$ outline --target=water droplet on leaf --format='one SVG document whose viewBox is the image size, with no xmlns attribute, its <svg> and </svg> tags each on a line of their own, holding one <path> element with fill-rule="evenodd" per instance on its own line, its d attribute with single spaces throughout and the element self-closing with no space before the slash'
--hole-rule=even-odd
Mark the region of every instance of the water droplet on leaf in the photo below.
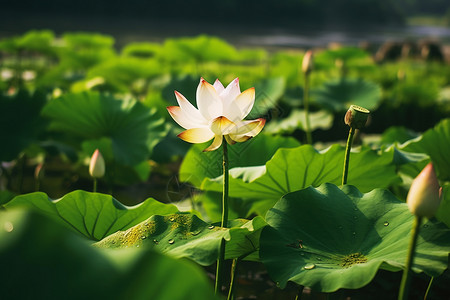
<svg viewBox="0 0 450 300">
<path fill-rule="evenodd" d="M 141 236 L 142 241 L 143 240 L 147 238 L 144 234 L 143 236 Z"/>
<path fill-rule="evenodd" d="M 171 217 L 168 219 L 172 222 L 176 221 L 175 220 L 175 217 Z"/>
<path fill-rule="evenodd" d="M 155 244 L 159 244 L 159 240 L 158 242 L 155 238 L 153 241 Z"/>
<path fill-rule="evenodd" d="M 315 268 L 317 266 L 314 264 L 307 264 L 309 265 L 305 265 L 304 268 L 306 270 L 310 270 Z"/>
<path fill-rule="evenodd" d="M 383 224 L 385 227 L 389 225 L 389 222 L 385 221 Z"/>
<path fill-rule="evenodd" d="M 216 228 L 215 227 L 214 225 L 211 225 L 207 228 L 212 229 Z"/>
<path fill-rule="evenodd" d="M 175 241 L 172 239 L 171 239 L 167 242 L 170 244 L 174 244 Z"/>
</svg>

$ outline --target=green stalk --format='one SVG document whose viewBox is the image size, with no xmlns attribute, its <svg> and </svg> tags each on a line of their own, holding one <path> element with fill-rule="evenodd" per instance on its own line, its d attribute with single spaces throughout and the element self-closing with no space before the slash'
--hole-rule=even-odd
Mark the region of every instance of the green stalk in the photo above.
<svg viewBox="0 0 450 300">
<path fill-rule="evenodd" d="M 424 296 L 424 300 L 426 300 L 428 296 L 431 289 L 432 283 L 433 283 L 434 277 L 431 277 L 430 281 L 427 288 L 426 292 Z"/>
<path fill-rule="evenodd" d="M 342 185 L 343 185 L 347 184 L 348 170 L 349 166 L 350 154 L 353 141 L 353 138 L 356 130 L 352 127 L 350 127 L 350 129 L 347 142 L 345 156 L 344 160 L 344 164 L 342 180 Z"/>
<path fill-rule="evenodd" d="M 228 203 L 229 181 L 229 169 L 228 154 L 227 143 L 224 137 L 223 139 L 223 187 L 222 208 L 222 214 L 221 227 L 225 228 L 229 225 L 227 223 L 228 221 Z"/>
<path fill-rule="evenodd" d="M 93 193 L 96 193 L 97 191 L 97 178 L 94 177 L 93 180 Z"/>
<path fill-rule="evenodd" d="M 308 144 L 312 144 L 312 137 L 310 128 L 309 107 L 309 74 L 308 72 L 304 74 L 304 81 L 303 98 L 304 102 L 305 118 L 305 129 L 307 142 Z"/>
<path fill-rule="evenodd" d="M 233 258 L 231 273 L 231 281 L 228 295 L 227 300 L 229 300 L 233 299 L 233 294 L 234 292 L 236 273 L 237 268 L 238 260 L 236 257 L 234 260 Z"/>
<path fill-rule="evenodd" d="M 412 273 L 411 269 L 413 262 L 416 245 L 420 227 L 422 221 L 422 217 L 416 216 L 415 217 L 411 234 L 411 237 L 407 256 L 406 267 L 403 273 L 399 291 L 398 300 L 404 300 L 408 299 L 409 290 L 410 286 L 411 275 Z"/>
<path fill-rule="evenodd" d="M 227 143 L 224 136 L 222 141 L 223 149 L 223 187 L 222 210 L 222 214 L 221 227 L 225 228 L 229 225 L 227 224 L 228 218 L 228 201 L 229 179 L 229 167 L 228 156 Z M 217 263 L 216 277 L 215 290 L 215 295 L 219 294 L 223 285 L 223 267 L 225 259 L 225 241 L 223 238 L 221 241 L 219 256 Z"/>
</svg>

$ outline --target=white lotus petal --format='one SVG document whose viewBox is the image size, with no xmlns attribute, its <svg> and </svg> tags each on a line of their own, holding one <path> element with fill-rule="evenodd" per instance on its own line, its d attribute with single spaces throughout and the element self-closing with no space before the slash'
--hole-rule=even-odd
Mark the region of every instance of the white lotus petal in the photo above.
<svg viewBox="0 0 450 300">
<path fill-rule="evenodd" d="M 216 135 L 226 135 L 232 132 L 236 131 L 236 124 L 231 121 L 225 117 L 223 116 L 222 116 L 215 119 L 214 120 L 211 125 L 211 131 Z"/>
<path fill-rule="evenodd" d="M 210 146 L 203 150 L 205 152 L 213 151 L 217 149 L 221 146 L 223 140 L 223 136 L 219 135 L 216 135 L 213 142 Z"/>
<path fill-rule="evenodd" d="M 213 86 L 216 90 L 219 95 L 220 95 L 221 92 L 225 90 L 223 89 L 225 89 L 223 85 L 220 81 L 221 80 L 217 79 L 216 80 Z"/>
<path fill-rule="evenodd" d="M 203 124 L 200 122 L 195 122 L 198 120 L 194 120 L 190 117 L 178 106 L 168 106 L 167 109 L 172 118 L 182 127 L 186 129 L 190 129 L 193 128 L 202 127 Z"/>
<path fill-rule="evenodd" d="M 206 142 L 210 140 L 214 137 L 214 133 L 208 128 L 206 127 L 203 127 L 199 128 L 194 128 L 186 130 L 179 134 L 178 137 L 185 141 L 192 143 L 202 143 Z"/>
<path fill-rule="evenodd" d="M 242 135 L 239 136 L 230 134 L 231 135 L 228 135 L 229 138 L 236 143 L 237 142 L 244 142 L 248 140 L 253 137 Z"/>
<path fill-rule="evenodd" d="M 239 116 L 241 120 L 245 118 L 250 112 L 253 107 L 255 99 L 255 90 L 254 88 L 250 88 L 238 95 L 234 101 L 235 106 L 239 111 Z"/>
<path fill-rule="evenodd" d="M 235 78 L 220 94 L 221 99 L 222 98 L 224 102 L 224 106 L 228 105 L 241 93 L 239 83 L 239 78 Z"/>
<path fill-rule="evenodd" d="M 207 124 L 207 121 L 195 107 L 180 93 L 176 91 L 175 90 L 175 95 L 178 103 L 181 109 L 187 118 L 191 119 L 191 121 L 199 123 L 205 125 Z"/>
<path fill-rule="evenodd" d="M 217 118 L 223 114 L 223 105 L 222 100 L 217 92 L 214 87 L 202 78 L 201 79 L 197 91 L 196 95 L 197 99 L 197 105 L 200 112 L 207 120 L 211 120 Z"/>
<path fill-rule="evenodd" d="M 236 131 L 229 135 L 231 139 L 237 142 L 242 142 L 247 140 L 250 138 L 255 136 L 260 133 L 264 126 L 266 121 L 265 119 L 260 118 L 258 119 L 249 121 L 245 121 L 238 125 Z"/>
</svg>

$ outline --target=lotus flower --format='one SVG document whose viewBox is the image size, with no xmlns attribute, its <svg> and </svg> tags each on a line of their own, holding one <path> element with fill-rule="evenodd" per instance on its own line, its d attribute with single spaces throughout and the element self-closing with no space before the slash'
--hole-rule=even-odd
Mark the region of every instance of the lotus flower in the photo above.
<svg viewBox="0 0 450 300">
<path fill-rule="evenodd" d="M 203 143 L 209 141 L 214 138 L 212 144 L 203 151 L 212 151 L 218 149 L 221 145 L 224 138 L 229 144 L 233 144 L 237 142 L 243 142 L 255 136 L 261 131 L 265 124 L 265 119 L 244 120 L 251 110 L 253 106 L 255 98 L 255 92 L 254 88 L 248 89 L 241 93 L 238 78 L 234 80 L 225 88 L 217 78 L 213 86 L 202 78 L 201 79 L 196 94 L 198 110 L 180 93 L 175 90 L 175 95 L 179 106 L 173 106 L 167 107 L 169 113 L 176 122 L 186 130 L 178 135 L 182 140 L 192 143 Z"/>
<path fill-rule="evenodd" d="M 414 180 L 409 191 L 407 198 L 407 203 L 410 210 L 414 215 L 422 217 L 426 217 L 430 218 L 434 216 L 438 209 L 440 204 L 441 191 L 440 189 L 438 180 L 432 164 L 433 163 L 429 163 Z"/>
</svg>

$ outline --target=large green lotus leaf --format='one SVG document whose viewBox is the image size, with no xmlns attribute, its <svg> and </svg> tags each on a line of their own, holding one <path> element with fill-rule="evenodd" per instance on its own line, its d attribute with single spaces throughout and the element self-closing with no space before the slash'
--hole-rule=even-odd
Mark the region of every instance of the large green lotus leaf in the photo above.
<svg viewBox="0 0 450 300">
<path fill-rule="evenodd" d="M 441 202 L 438 210 L 436 214 L 436 218 L 443 222 L 449 227 L 450 227 L 450 184 L 446 183 L 442 188 Z"/>
<path fill-rule="evenodd" d="M 299 146 L 299 142 L 292 138 L 261 134 L 243 143 L 237 143 L 228 147 L 229 163 L 230 168 L 248 166 L 253 166 L 265 164 L 279 148 L 291 148 Z M 221 151 L 203 152 L 211 142 L 193 145 L 187 153 L 181 165 L 179 173 L 181 181 L 187 181 L 199 187 L 205 177 L 214 178 L 219 176 L 223 173 L 222 164 L 222 156 Z"/>
<path fill-rule="evenodd" d="M 289 280 L 322 292 L 332 292 L 342 288 L 357 289 L 369 283 L 380 268 L 392 271 L 398 271 L 404 268 L 413 220 L 413 216 L 405 203 L 400 201 L 387 190 L 377 189 L 364 195 L 353 186 L 345 186 L 341 189 L 332 184 L 325 184 L 317 188 L 311 187 L 285 195 L 265 216 L 269 226 L 264 228 L 260 238 L 260 257 L 272 278 L 283 288 Z M 424 272 L 430 276 L 437 276 L 446 270 L 450 248 L 450 230 L 443 224 L 435 220 L 429 220 L 421 228 L 413 268 L 415 272 Z"/>
<path fill-rule="evenodd" d="M 116 55 L 115 51 L 113 48 L 114 42 L 114 38 L 110 36 L 98 34 L 79 32 L 81 33 L 67 33 L 63 35 L 63 47 L 61 47 L 58 54 L 61 61 L 60 66 L 65 70 L 79 70 L 84 71 L 93 66 L 99 63 L 115 57 Z"/>
<path fill-rule="evenodd" d="M 225 41 L 216 37 L 213 37 L 205 35 L 200 35 L 196 37 L 188 38 L 166 39 L 161 52 L 162 57 L 167 60 L 180 62 L 193 61 L 199 62 L 214 61 L 223 61 L 221 60 L 230 61 L 237 55 L 236 49 Z"/>
<path fill-rule="evenodd" d="M 402 145 L 401 149 L 409 152 L 424 153 L 429 155 L 435 167 L 438 178 L 445 181 L 450 181 L 450 156 L 448 152 L 450 148 L 450 119 L 447 118 L 443 120 L 433 128 L 428 130 L 421 136 Z"/>
<path fill-rule="evenodd" d="M 265 132 L 284 134 L 288 133 L 289 134 L 293 132 L 298 129 L 305 130 L 305 110 L 294 109 L 296 110 L 292 110 L 289 116 L 283 119 L 279 120 L 272 120 L 266 125 Z M 321 129 L 326 130 L 330 129 L 333 123 L 333 115 L 328 112 L 324 110 L 309 113 L 310 123 L 310 129 L 313 131 L 320 128 Z"/>
<path fill-rule="evenodd" d="M 38 135 L 45 127 L 45 120 L 40 116 L 40 112 L 46 101 L 45 95 L 37 92 L 31 95 L 25 91 L 21 91 L 11 97 L 0 93 L 0 128 L 3 128 L 0 132 L 0 140 L 2 145 L 0 148 L 0 161 L 10 161 L 16 158 L 19 154 L 23 150 L 38 139 Z"/>
<path fill-rule="evenodd" d="M 104 194 L 87 192 L 79 190 L 70 193 L 57 200 L 52 200 L 44 193 L 39 192 L 17 196 L 5 205 L 7 209 L 24 206 L 33 208 L 47 215 L 62 224 L 92 240 L 99 240 L 119 230 L 125 230 L 135 225 L 153 215 L 158 214 L 169 214 L 179 211 L 174 205 L 164 204 L 150 198 L 135 206 L 131 207 L 125 206 L 111 196 Z"/>
<path fill-rule="evenodd" d="M 392 153 L 393 155 L 393 163 L 398 166 L 402 166 L 410 164 L 411 167 L 416 168 L 425 164 L 429 162 L 429 157 L 427 154 L 421 153 L 407 152 L 399 149 L 399 148 L 396 144 L 390 146 L 383 150 L 386 152 Z M 420 170 L 422 169 L 417 169 Z"/>
<path fill-rule="evenodd" d="M 101 248 L 110 248 L 115 249 L 119 248 L 140 247 L 154 247 L 163 252 L 179 258 L 184 257 L 189 258 L 202 265 L 209 265 L 215 262 L 218 257 L 220 245 L 222 239 L 226 239 L 226 258 L 244 258 L 254 260 L 258 260 L 257 250 L 259 245 L 259 237 L 261 230 L 266 224 L 262 218 L 258 217 L 250 221 L 246 220 L 237 220 L 231 221 L 227 229 L 209 224 L 201 220 L 195 215 L 188 213 L 179 213 L 163 216 L 155 215 L 135 226 L 125 231 L 119 231 L 94 244 Z"/>
<path fill-rule="evenodd" d="M 157 60 L 149 59 L 144 60 L 132 57 L 120 57 L 108 60 L 91 68 L 88 72 L 86 77 L 89 79 L 101 77 L 104 81 L 104 84 L 108 89 L 126 93 L 129 92 L 132 85 L 134 83 L 139 79 L 146 78 L 150 78 L 165 71 Z"/>
<path fill-rule="evenodd" d="M 21 36 L 4 39 L 0 42 L 0 48 L 6 52 L 14 53 L 19 55 L 19 52 L 24 50 L 28 51 L 37 52 L 44 54 L 53 54 L 54 52 L 52 44 L 54 39 L 54 33 L 49 30 L 32 30 L 27 32 Z"/>
<path fill-rule="evenodd" d="M 81 238 L 54 221 L 32 211 L 14 210 L 0 213 L 0 223 L 5 230 L 0 230 L 0 258 L 6 271 L 0 273 L 0 281 L 9 288 L 2 291 L 2 299 L 70 299 L 215 299 L 211 286 L 201 269 L 188 261 L 176 260 L 150 249 L 143 251 L 139 249 L 126 249 L 119 251 L 104 251 L 93 247 Z"/>
<path fill-rule="evenodd" d="M 246 119 L 253 119 L 266 116 L 270 110 L 275 110 L 275 113 L 277 113 L 277 104 L 279 99 L 283 96 L 285 89 L 286 84 L 286 80 L 282 77 L 276 77 L 274 78 L 269 78 L 258 82 L 254 85 L 255 91 L 255 102 L 253 107 Z"/>
<path fill-rule="evenodd" d="M 124 47 L 121 52 L 123 56 L 140 58 L 144 59 L 153 57 L 161 53 L 162 49 L 162 45 L 158 43 L 142 42 L 133 42 L 124 46 Z"/>
<path fill-rule="evenodd" d="M 157 116 L 156 111 L 149 109 L 137 101 L 131 100 L 119 100 L 107 95 L 91 92 L 76 94 L 68 94 L 60 98 L 51 101 L 43 108 L 43 115 L 51 119 L 51 129 L 65 132 L 71 136 L 87 140 L 107 137 L 111 139 L 115 162 L 126 165 L 135 165 L 149 158 L 153 148 L 162 138 L 165 134 L 165 128 L 163 119 Z"/>
<path fill-rule="evenodd" d="M 349 66 L 355 68 L 367 67 L 373 65 L 373 61 L 371 58 L 369 53 L 362 49 L 355 47 L 341 47 L 343 48 L 333 49 L 328 50 L 318 53 L 314 58 L 314 65 L 317 69 L 322 70 L 320 69 L 326 70 L 335 67 L 336 60 L 341 59 L 347 67 Z"/>
<path fill-rule="evenodd" d="M 333 80 L 326 83 L 320 88 L 314 91 L 311 100 L 328 110 L 336 112 L 345 112 L 352 104 L 361 106 L 370 110 L 374 109 L 378 106 L 381 99 L 381 88 L 377 84 L 359 79 L 350 79 L 344 78 L 337 80 Z"/>
<path fill-rule="evenodd" d="M 275 203 L 282 196 L 287 193 L 305 188 L 311 185 L 316 187 L 326 182 L 340 184 L 342 180 L 343 161 L 345 150 L 342 146 L 334 145 L 326 150 L 319 152 L 309 145 L 304 145 L 296 148 L 278 150 L 272 158 L 265 166 L 258 166 L 242 168 L 235 168 L 230 170 L 229 189 L 230 196 L 235 197 L 254 199 L 255 204 L 259 213 L 263 213 Z M 394 154 L 386 152 L 378 156 L 374 150 L 365 149 L 359 152 L 351 153 L 349 166 L 348 183 L 356 186 L 364 192 L 380 187 L 384 188 L 400 181 L 395 171 L 395 166 L 392 162 Z M 222 191 L 222 176 L 214 179 L 205 179 L 200 187 L 204 190 Z"/>
</svg>

